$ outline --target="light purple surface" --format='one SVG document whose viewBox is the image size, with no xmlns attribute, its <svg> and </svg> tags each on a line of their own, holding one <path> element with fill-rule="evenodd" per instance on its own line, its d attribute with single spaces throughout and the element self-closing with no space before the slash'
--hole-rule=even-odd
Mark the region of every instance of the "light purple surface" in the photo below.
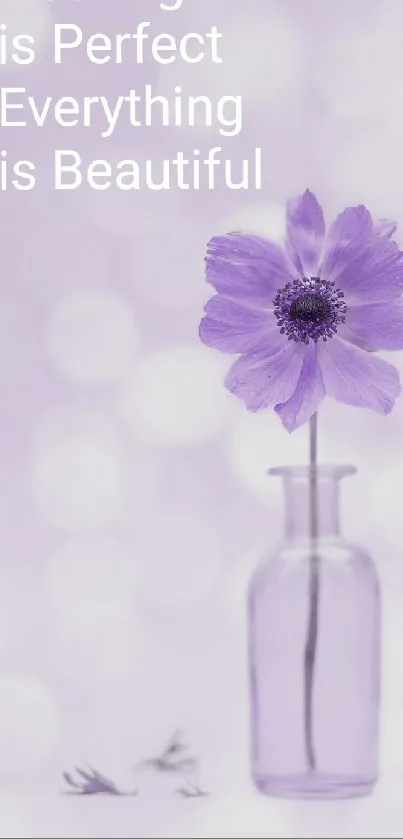
<svg viewBox="0 0 403 839">
<path fill-rule="evenodd" d="M 401 507 L 403 401 L 388 418 L 328 402 L 320 419 L 320 460 L 357 463 L 359 475 L 343 487 L 345 534 L 371 549 L 381 575 L 384 605 L 384 655 L 381 757 L 382 781 L 374 798 L 356 804 L 303 807 L 261 800 L 249 786 L 245 589 L 261 543 L 267 551 L 280 534 L 282 503 L 279 487 L 265 475 L 269 465 L 307 462 L 307 429 L 288 435 L 270 413 L 252 417 L 221 385 L 229 364 L 199 344 L 198 323 L 208 292 L 202 272 L 206 242 L 213 235 L 241 225 L 280 238 L 285 200 L 308 186 L 322 197 L 327 220 L 344 205 L 365 201 L 377 217 L 403 221 L 401 38 L 403 11 L 400 0 L 252 0 L 185 0 L 182 12 L 165 14 L 154 9 L 151 0 L 16 1 L 0 4 L 10 28 L 14 9 L 44 44 L 34 67 L 0 69 L 1 84 L 26 86 L 35 96 L 113 94 L 151 81 L 170 91 L 178 82 L 191 91 L 244 94 L 244 130 L 237 138 L 219 138 L 239 161 L 258 145 L 265 150 L 265 179 L 263 192 L 136 193 L 52 192 L 50 158 L 55 147 L 74 147 L 90 158 L 106 153 L 113 160 L 135 154 L 159 159 L 175 152 L 216 146 L 217 131 L 174 129 L 121 130 L 102 141 L 99 129 L 2 129 L 1 144 L 12 160 L 31 156 L 38 164 L 38 187 L 30 193 L 2 192 L 0 371 L 2 434 L 0 438 L 0 835 L 9 836 L 253 836 L 400 836 L 402 820 L 403 678 L 401 597 L 403 590 Z M 157 66 L 96 68 L 73 54 L 64 68 L 50 65 L 49 34 L 43 14 L 84 24 L 89 31 L 130 32 L 138 19 L 150 19 L 157 31 L 204 30 L 214 22 L 223 29 L 227 53 L 222 72 L 205 65 L 202 73 L 168 70 L 159 76 Z M 144 756 L 156 754 L 176 726 L 182 727 L 192 748 L 202 759 L 202 781 L 213 795 L 190 802 L 172 794 L 171 787 L 147 787 L 139 799 L 63 798 L 61 773 L 87 761 L 124 789 L 133 787 L 133 766 Z"/>
<path fill-rule="evenodd" d="M 264 557 L 252 580 L 249 596 L 249 647 L 251 692 L 252 770 L 256 786 L 265 793 L 288 797 L 335 798 L 353 797 L 371 793 L 378 778 L 378 742 L 380 686 L 380 598 L 377 574 L 372 560 L 363 550 L 346 542 L 339 521 L 339 482 L 342 470 L 329 468 L 327 472 L 318 473 L 318 537 L 312 549 L 310 527 L 310 481 L 308 473 L 286 471 L 283 475 L 285 494 L 285 532 L 279 548 L 272 557 Z M 313 549 L 318 560 L 318 639 L 313 671 L 312 724 L 313 767 L 309 761 L 305 724 L 304 658 L 309 614 L 309 571 Z"/>
</svg>

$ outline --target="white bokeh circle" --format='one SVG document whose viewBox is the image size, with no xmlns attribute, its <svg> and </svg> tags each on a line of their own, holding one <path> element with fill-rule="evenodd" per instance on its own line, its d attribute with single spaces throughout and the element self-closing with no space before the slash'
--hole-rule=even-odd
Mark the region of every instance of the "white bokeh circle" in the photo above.
<svg viewBox="0 0 403 839">
<path fill-rule="evenodd" d="M 134 670 L 137 658 L 139 646 L 144 646 L 138 621 L 134 617 L 130 622 L 123 620 L 101 625 L 78 624 L 64 618 L 55 621 L 54 611 L 49 609 L 47 615 L 47 630 L 44 645 L 47 658 L 55 673 L 59 674 L 75 688 L 92 692 L 102 691 L 104 697 L 109 693 L 116 697 L 116 684 L 127 684 L 130 679 L 135 678 Z"/>
<path fill-rule="evenodd" d="M 13 675 L 0 675 L 0 771 L 6 773 L 20 772 L 39 766 L 51 756 L 59 740 L 60 724 L 58 711 L 53 697 L 47 686 L 26 675 Z"/>
<path fill-rule="evenodd" d="M 305 465 L 309 454 L 308 445 L 307 427 L 303 426 L 295 431 L 291 435 L 286 432 L 279 419 L 272 411 L 265 411 L 254 414 L 245 411 L 244 415 L 239 419 L 228 442 L 228 453 L 233 473 L 242 486 L 263 498 L 268 498 L 272 494 L 278 492 L 278 479 L 267 475 L 268 469 L 274 466 L 289 465 Z"/>
<path fill-rule="evenodd" d="M 40 366 L 42 361 L 37 350 L 38 322 L 27 307 L 24 295 L 12 290 L 10 295 L 4 290 L 0 312 L 0 355 L 2 362 L 0 369 L 0 385 L 1 389 L 15 388 L 15 384 L 18 380 L 20 389 L 25 391 L 32 385 L 32 381 L 37 379 Z"/>
<path fill-rule="evenodd" d="M 121 190 L 115 186 L 103 191 L 89 189 L 83 200 L 82 212 L 92 223 L 109 235 L 132 240 L 140 239 L 144 235 L 154 235 L 154 247 L 157 235 L 172 227 L 172 218 L 180 218 L 182 214 L 180 198 L 177 191 L 173 189 L 156 191 L 146 188 L 144 178 L 146 161 L 151 160 L 153 168 L 153 178 L 162 180 L 161 160 L 157 155 L 148 157 L 134 146 L 129 147 L 105 149 L 101 146 L 93 149 L 88 156 L 88 161 L 107 160 L 115 174 L 121 161 L 134 160 L 138 165 L 142 180 L 140 189 Z"/>
<path fill-rule="evenodd" d="M 181 89 L 182 96 L 209 96 L 213 104 L 224 95 L 242 96 L 249 106 L 269 101 L 291 89 L 299 83 L 301 64 L 303 59 L 302 40 L 298 30 L 290 19 L 281 15 L 277 9 L 274 15 L 263 12 L 263 16 L 249 16 L 225 26 L 225 37 L 221 42 L 222 63 L 217 64 L 210 61 L 203 61 L 195 64 L 173 63 L 161 69 L 157 83 L 158 95 L 172 96 L 172 90 L 178 85 Z M 201 121 L 199 127 L 205 127 L 205 122 Z M 185 123 L 180 130 L 188 130 Z"/>
<path fill-rule="evenodd" d="M 13 37 L 23 34 L 32 36 L 34 40 L 34 46 L 30 43 L 30 47 L 35 49 L 35 53 L 38 57 L 45 46 L 51 41 L 52 33 L 52 8 L 48 0 L 6 0 L 0 0 L 0 22 L 5 23 L 7 27 L 7 37 L 10 44 Z M 26 71 L 27 65 L 16 64 L 9 57 L 6 64 L 7 71 Z"/>
<path fill-rule="evenodd" d="M 132 379 L 125 383 L 119 409 L 136 436 L 148 442 L 166 445 L 194 444 L 210 438 L 222 430 L 228 418 L 232 401 L 223 384 L 224 370 L 222 359 L 203 347 L 180 345 L 165 348 L 149 355 L 137 364 Z"/>
<path fill-rule="evenodd" d="M 330 32 L 318 45 L 317 57 L 320 67 L 320 73 L 315 74 L 313 82 L 330 114 L 349 121 L 351 125 L 376 125 L 388 118 L 393 100 L 398 104 L 396 97 L 403 68 L 403 60 L 400 35 L 402 23 L 402 18 L 400 4 L 390 4 L 388 9 L 383 9 L 372 17 L 370 13 L 360 30 Z M 395 107 L 395 123 L 399 117 Z"/>
<path fill-rule="evenodd" d="M 14 567 L 3 568 L 0 574 L 0 655 L 11 657 L 24 648 L 27 638 L 35 627 L 42 607 L 42 601 L 37 590 L 33 586 L 33 581 L 27 582 L 27 577 L 23 566 L 19 568 L 17 574 Z"/>
<path fill-rule="evenodd" d="M 132 279 L 134 291 L 154 304 L 174 311 L 193 310 L 200 313 L 206 301 L 211 294 L 211 289 L 205 281 L 204 270 L 204 260 L 209 234 L 199 223 L 176 218 L 172 220 L 172 226 L 158 233 L 158 248 L 155 247 L 155 233 L 150 233 L 135 240 L 132 244 Z"/>
<path fill-rule="evenodd" d="M 128 545 L 116 539 L 104 536 L 91 539 L 72 540 L 61 545 L 55 552 L 49 561 L 47 569 L 46 588 L 57 617 L 68 620 L 78 628 L 94 629 L 123 621 L 130 617 L 133 593 L 132 588 L 134 559 Z"/>
<path fill-rule="evenodd" d="M 93 289 L 106 281 L 108 272 L 109 243 L 96 226 L 72 215 L 71 210 L 62 212 L 53 212 L 37 218 L 35 226 L 28 230 L 24 239 L 24 248 L 20 256 L 19 273 L 25 293 L 35 298 L 46 302 L 59 300 L 63 294 L 71 294 L 74 289 Z M 33 278 L 40 275 L 40 282 L 33 282 Z"/>
<path fill-rule="evenodd" d="M 47 332 L 47 343 L 49 352 L 55 365 L 70 379 L 85 383 L 101 383 L 112 382 L 121 378 L 128 372 L 139 344 L 140 338 L 131 306 L 124 299 L 109 291 L 82 291 L 62 298 L 52 311 Z"/>
<path fill-rule="evenodd" d="M 135 546 L 136 562 L 136 587 L 138 596 L 148 604 L 169 607 L 187 607 L 201 601 L 213 593 L 220 580 L 223 569 L 223 558 L 217 534 L 207 521 L 195 515 L 187 515 L 183 513 L 155 513 L 144 525 L 136 540 Z"/>
<path fill-rule="evenodd" d="M 122 499 L 122 518 L 132 532 L 155 504 L 155 497 L 159 490 L 161 477 L 161 466 L 156 452 L 148 451 L 143 453 L 133 447 L 128 452 L 124 465 L 124 491 Z"/>
<path fill-rule="evenodd" d="M 41 515 L 51 524 L 68 530 L 96 527 L 113 518 L 119 510 L 122 490 L 121 462 L 120 455 L 112 446 L 92 438 L 90 433 L 84 429 L 82 433 L 71 434 L 37 447 L 33 456 L 33 492 L 35 501 Z"/>
</svg>

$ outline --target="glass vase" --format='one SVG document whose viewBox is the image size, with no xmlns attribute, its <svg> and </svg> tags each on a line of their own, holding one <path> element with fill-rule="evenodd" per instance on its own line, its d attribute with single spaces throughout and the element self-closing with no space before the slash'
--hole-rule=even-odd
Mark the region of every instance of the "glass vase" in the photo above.
<svg viewBox="0 0 403 839">
<path fill-rule="evenodd" d="M 259 790 L 267 795 L 314 798 L 344 798 L 370 794 L 377 780 L 380 685 L 380 594 L 376 568 L 367 552 L 348 543 L 340 533 L 338 507 L 339 482 L 342 477 L 356 473 L 353 467 L 318 467 L 292 467 L 272 469 L 269 473 L 282 476 L 285 493 L 285 536 L 275 555 L 262 561 L 251 579 L 248 601 L 249 655 L 251 698 L 251 755 L 253 780 Z"/>
</svg>

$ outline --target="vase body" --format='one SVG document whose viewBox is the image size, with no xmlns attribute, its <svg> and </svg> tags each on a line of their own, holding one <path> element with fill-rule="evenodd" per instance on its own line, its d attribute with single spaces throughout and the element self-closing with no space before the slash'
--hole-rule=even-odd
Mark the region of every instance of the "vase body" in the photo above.
<svg viewBox="0 0 403 839">
<path fill-rule="evenodd" d="M 249 654 L 251 700 L 251 755 L 253 781 L 264 794 L 291 797 L 324 798 L 353 797 L 370 793 L 376 783 L 378 771 L 378 725 L 380 694 L 380 597 L 378 579 L 373 561 L 365 551 L 345 541 L 340 532 L 338 517 L 338 492 L 340 478 L 355 471 L 348 467 L 318 467 L 315 472 L 315 531 L 312 535 L 312 476 L 309 468 L 290 468 L 271 470 L 282 476 L 285 489 L 285 533 L 283 542 L 273 556 L 262 560 L 251 581 L 248 600 Z"/>
</svg>

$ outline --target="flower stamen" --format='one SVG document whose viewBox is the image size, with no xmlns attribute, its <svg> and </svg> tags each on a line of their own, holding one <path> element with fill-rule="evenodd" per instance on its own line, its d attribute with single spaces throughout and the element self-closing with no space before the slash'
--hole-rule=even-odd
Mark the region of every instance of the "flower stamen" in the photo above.
<svg viewBox="0 0 403 839">
<path fill-rule="evenodd" d="M 288 339 L 307 344 L 311 340 L 317 343 L 320 339 L 326 342 L 336 334 L 339 325 L 345 322 L 347 307 L 344 298 L 344 293 L 337 288 L 334 283 L 317 277 L 303 277 L 286 284 L 283 288 L 278 290 L 274 303 L 274 312 L 281 334 L 286 335 Z"/>
</svg>

